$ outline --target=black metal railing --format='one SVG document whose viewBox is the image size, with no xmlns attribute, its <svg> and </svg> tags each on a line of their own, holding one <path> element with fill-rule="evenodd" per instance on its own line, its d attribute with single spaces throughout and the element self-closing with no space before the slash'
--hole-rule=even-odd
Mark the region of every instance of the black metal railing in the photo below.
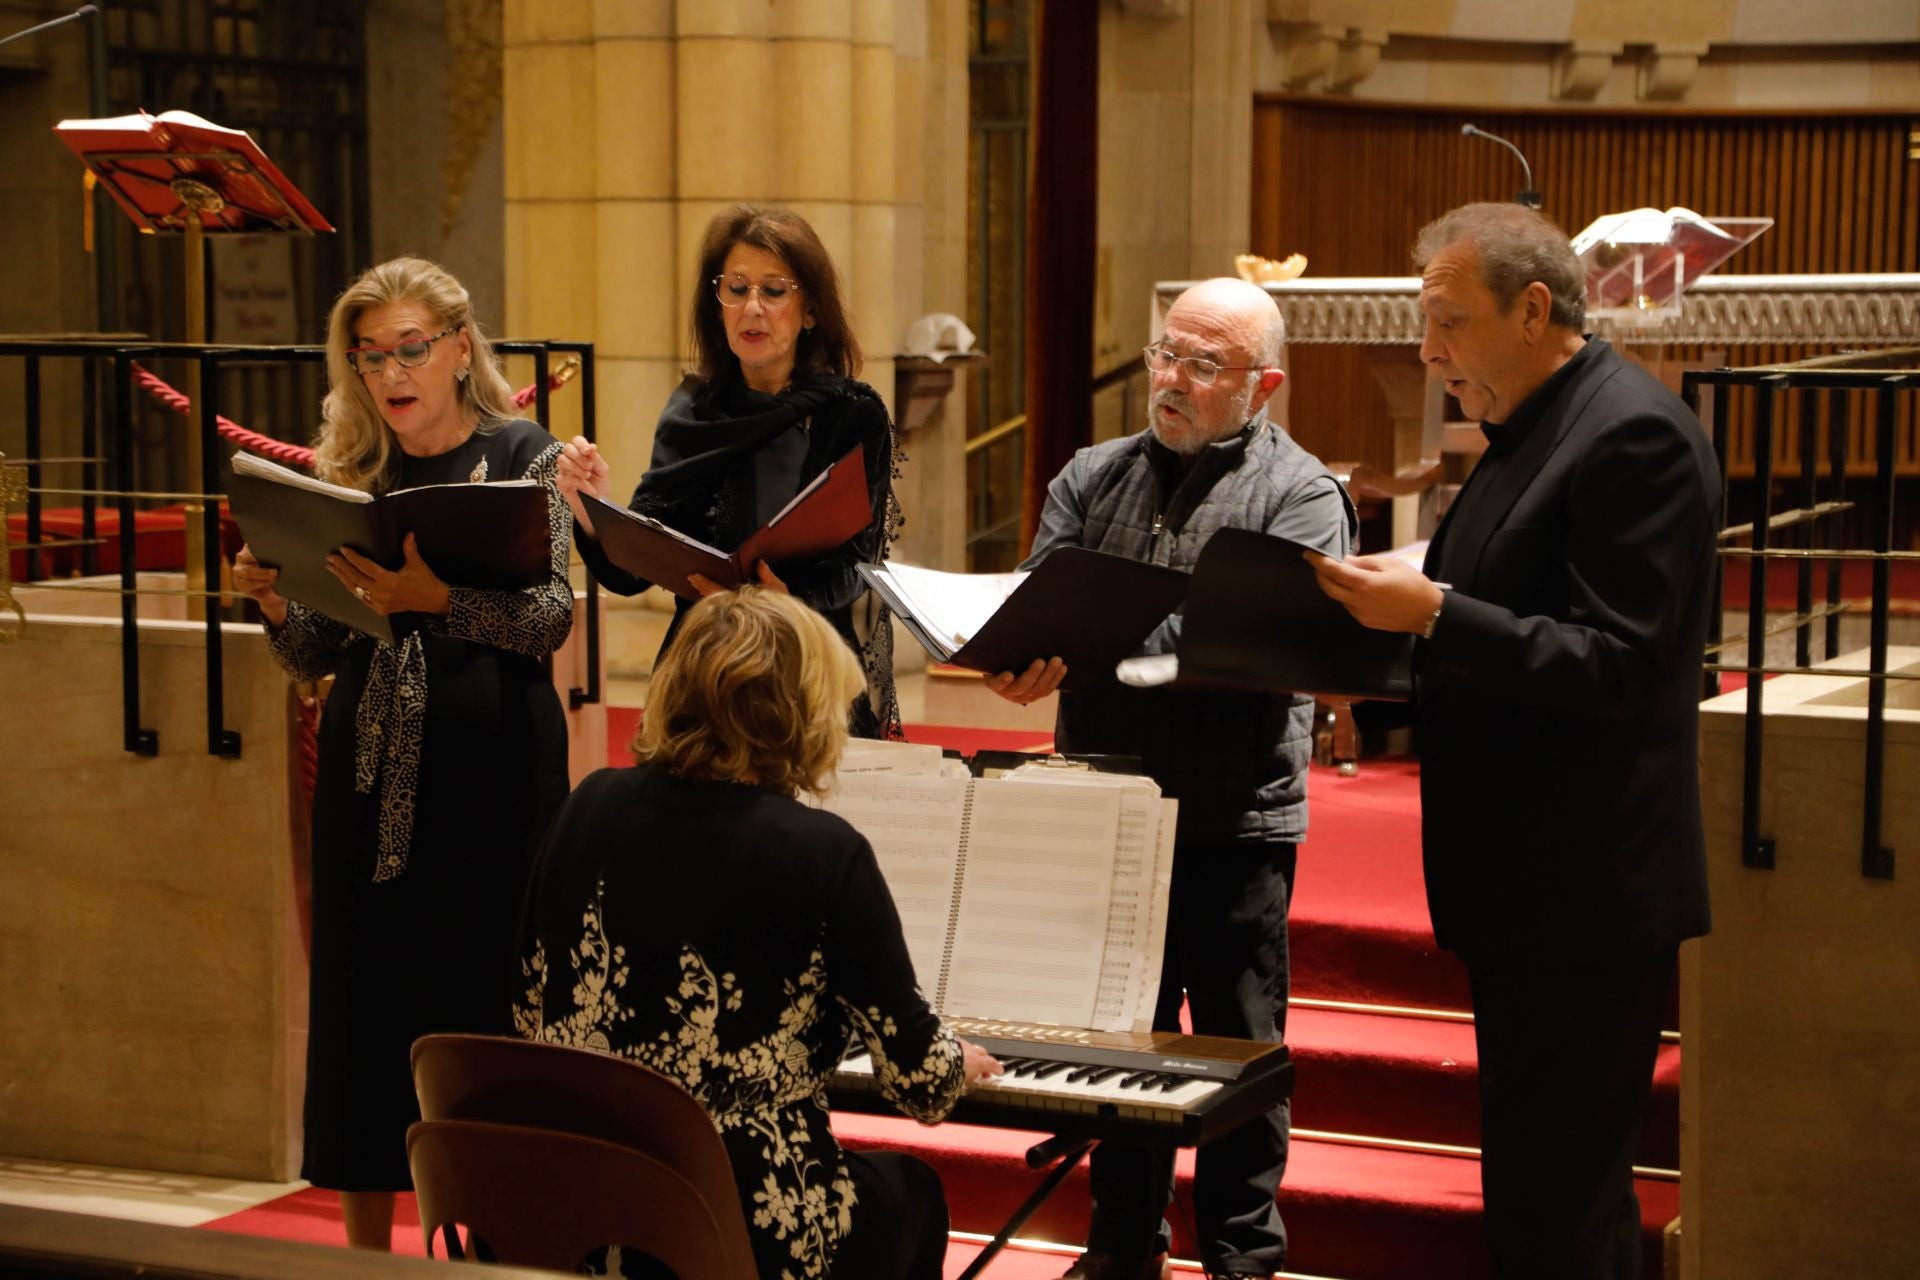
<svg viewBox="0 0 1920 1280">
<path fill-rule="evenodd" d="M 120 599 L 124 749 L 151 757 L 160 750 L 158 731 L 141 724 L 138 597 L 143 594 L 187 595 L 204 601 L 207 752 L 235 759 L 241 754 L 240 734 L 225 725 L 222 632 L 221 550 L 219 474 L 225 454 L 220 447 L 218 394 L 204 395 L 186 428 L 199 432 L 201 467 L 193 492 L 141 491 L 133 428 L 140 397 L 135 383 L 135 362 L 163 357 L 197 362 L 202 388 L 218 389 L 221 367 L 238 363 L 290 364 L 324 362 L 325 347 L 158 343 L 117 338 L 0 340 L 0 357 L 24 361 L 24 457 L 8 461 L 26 472 L 26 546 L 27 581 L 41 579 L 44 550 L 78 545 L 82 574 L 95 575 L 99 566 L 99 503 L 112 502 L 118 515 L 119 587 L 85 588 L 118 592 Z M 158 500 L 200 505 L 203 590 L 142 588 L 138 579 L 136 503 Z M 83 394 L 80 455 L 55 457 L 44 455 L 42 361 L 81 361 Z M 554 355 L 574 355 L 580 360 L 581 433 L 596 440 L 594 347 L 586 342 L 510 340 L 493 344 L 504 355 L 532 356 L 536 379 L 534 418 L 544 429 L 550 424 L 549 386 Z M 599 598 L 590 575 L 586 587 L 586 686 L 569 689 L 572 708 L 601 701 Z M 44 522 L 46 496 L 78 499 L 81 515 L 79 539 L 49 540 Z M 79 487 L 45 485 L 44 470 L 60 464 L 82 468 Z M 100 486 L 102 473 L 112 476 L 111 488 Z"/>
<path fill-rule="evenodd" d="M 1692 372 L 1683 375 L 1683 396 L 1698 415 L 1703 389 L 1709 391 L 1713 444 L 1726 478 L 1729 407 L 1736 395 L 1754 395 L 1755 459 L 1751 519 L 1723 530 L 1722 544 L 1744 539 L 1746 546 L 1722 545 L 1722 572 L 1730 559 L 1747 561 L 1746 634 L 1723 639 L 1721 584 L 1716 580 L 1707 662 L 1708 693 L 1716 692 L 1720 673 L 1742 673 L 1747 679 L 1740 849 L 1744 865 L 1768 870 L 1776 860 L 1775 841 L 1762 831 L 1763 682 L 1768 675 L 1808 672 L 1867 680 L 1861 875 L 1886 880 L 1894 876 L 1894 851 L 1882 844 L 1887 690 L 1889 680 L 1920 678 L 1920 674 L 1887 671 L 1892 564 L 1920 560 L 1920 551 L 1893 549 L 1897 431 L 1904 397 L 1910 422 L 1920 414 L 1920 349 L 1861 356 L 1828 357 L 1779 366 Z M 1839 655 L 1841 615 L 1849 610 L 1842 593 L 1842 567 L 1848 559 L 1871 562 L 1868 663 L 1864 671 L 1812 666 L 1814 624 L 1822 624 L 1824 661 Z M 1823 546 L 1823 534 L 1843 527 L 1843 517 L 1860 504 L 1846 490 L 1847 440 L 1862 403 L 1870 403 L 1874 463 L 1866 509 L 1870 548 Z M 1776 428 L 1798 408 L 1798 470 L 1784 485 L 1794 505 L 1774 512 Z M 1785 622 L 1768 628 L 1768 566 L 1776 560 L 1795 563 L 1795 611 Z M 1795 633 L 1795 663 L 1788 667 L 1767 664 L 1766 639 L 1790 629 Z M 1823 601 L 1814 602 L 1815 566 L 1825 562 Z M 1824 478 L 1818 442 L 1823 403 L 1827 443 Z M 1723 654 L 1744 644 L 1745 663 L 1727 663 Z M 1775 546 L 1774 533 L 1801 546 Z"/>
</svg>

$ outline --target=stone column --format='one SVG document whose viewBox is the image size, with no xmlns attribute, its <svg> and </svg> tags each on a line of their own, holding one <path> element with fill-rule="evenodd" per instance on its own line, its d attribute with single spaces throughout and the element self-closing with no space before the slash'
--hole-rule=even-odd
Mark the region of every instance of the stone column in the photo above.
<svg viewBox="0 0 1920 1280">
<path fill-rule="evenodd" d="M 964 310 L 964 267 L 953 272 L 953 293 L 929 299 L 923 286 L 929 249 L 924 190 L 933 185 L 961 230 L 940 226 L 941 252 L 964 252 L 964 25 L 960 29 L 958 97 L 948 101 L 961 132 L 933 175 L 925 160 L 923 109 L 931 13 L 946 27 L 965 20 L 959 0 L 505 0 L 506 256 L 508 334 L 592 339 L 598 355 L 598 428 L 618 492 L 628 492 L 646 468 L 657 414 L 685 367 L 687 315 L 700 236 L 713 214 L 736 201 L 787 205 L 809 218 L 833 258 L 866 360 L 862 376 L 893 403 L 894 356 L 906 324 L 926 309 Z M 568 397 L 555 397 L 557 430 L 569 430 Z M 929 513 L 910 510 L 911 529 Z"/>
</svg>

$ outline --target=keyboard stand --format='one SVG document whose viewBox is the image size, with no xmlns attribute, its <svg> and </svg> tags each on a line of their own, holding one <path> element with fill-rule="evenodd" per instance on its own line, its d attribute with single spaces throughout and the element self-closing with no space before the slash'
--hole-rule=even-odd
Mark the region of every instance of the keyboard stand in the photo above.
<svg viewBox="0 0 1920 1280">
<path fill-rule="evenodd" d="M 1029 1148 L 1024 1157 L 1029 1168 L 1038 1169 L 1057 1161 L 1031 1195 L 1017 1208 L 997 1234 L 982 1249 L 978 1256 L 961 1274 L 958 1280 L 975 1280 L 1033 1214 L 1057 1189 L 1087 1155 L 1097 1140 L 1077 1136 L 1055 1135 Z"/>
</svg>

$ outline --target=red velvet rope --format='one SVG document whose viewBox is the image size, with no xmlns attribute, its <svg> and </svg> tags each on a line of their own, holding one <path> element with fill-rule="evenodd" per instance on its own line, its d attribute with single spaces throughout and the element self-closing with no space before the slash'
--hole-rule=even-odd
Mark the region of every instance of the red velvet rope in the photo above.
<svg viewBox="0 0 1920 1280">
<path fill-rule="evenodd" d="M 300 699 L 297 718 L 300 731 L 298 737 L 299 773 L 303 792 L 310 812 L 317 778 L 318 758 L 317 731 L 321 708 L 317 692 L 313 697 Z"/>
<path fill-rule="evenodd" d="M 245 428 L 223 415 L 216 415 L 216 428 L 221 437 L 243 449 L 276 460 L 311 469 L 315 457 L 311 448 L 277 440 Z M 189 397 L 134 361 L 132 368 L 135 380 L 154 399 L 180 413 L 188 413 L 192 407 Z M 514 393 L 512 399 L 516 407 L 525 408 L 537 399 L 537 384 L 531 384 Z M 571 369 L 564 367 L 549 375 L 548 390 L 557 390 L 571 379 Z"/>
</svg>

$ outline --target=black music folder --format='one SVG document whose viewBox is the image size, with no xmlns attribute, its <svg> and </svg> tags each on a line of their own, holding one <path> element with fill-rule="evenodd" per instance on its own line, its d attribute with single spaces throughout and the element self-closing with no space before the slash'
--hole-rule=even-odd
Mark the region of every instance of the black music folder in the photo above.
<svg viewBox="0 0 1920 1280">
<path fill-rule="evenodd" d="M 1111 679 L 1116 664 L 1136 649 L 1188 594 L 1188 573 L 1071 545 L 1053 550 L 1033 571 L 991 575 L 945 573 L 902 564 L 862 565 L 858 569 L 928 652 L 938 660 L 982 672 L 1023 671 L 1036 659 L 1062 658 L 1069 668 L 1062 687 L 1075 690 Z"/>
<path fill-rule="evenodd" d="M 688 578 L 698 573 L 728 589 L 757 581 L 756 566 L 761 560 L 773 564 L 818 556 L 839 548 L 866 528 L 873 520 L 872 500 L 867 487 L 864 447 L 859 444 L 819 474 L 773 517 L 732 552 L 722 551 L 646 516 L 593 495 L 585 498 L 593 516 L 595 534 L 610 561 L 627 572 L 690 600 L 699 598 Z"/>
<path fill-rule="evenodd" d="M 1120 680 L 1136 686 L 1288 692 L 1393 700 L 1411 698 L 1413 636 L 1365 628 L 1320 589 L 1302 545 L 1283 538 L 1242 529 L 1222 529 L 1209 540 L 1196 563 L 1186 603 L 1177 654 L 1135 659 L 1121 665 Z"/>
<path fill-rule="evenodd" d="M 396 615 L 383 617 L 366 606 L 326 569 L 326 556 L 345 545 L 392 570 L 404 563 L 404 536 L 414 533 L 421 557 L 441 580 L 458 587 L 513 590 L 540 585 L 551 572 L 547 488 L 535 479 L 432 485 L 395 491 L 379 496 L 322 481 L 242 452 L 234 455 L 227 487 L 232 511 L 256 559 L 280 570 L 276 591 L 340 622 L 390 643 L 396 639 Z"/>
</svg>

